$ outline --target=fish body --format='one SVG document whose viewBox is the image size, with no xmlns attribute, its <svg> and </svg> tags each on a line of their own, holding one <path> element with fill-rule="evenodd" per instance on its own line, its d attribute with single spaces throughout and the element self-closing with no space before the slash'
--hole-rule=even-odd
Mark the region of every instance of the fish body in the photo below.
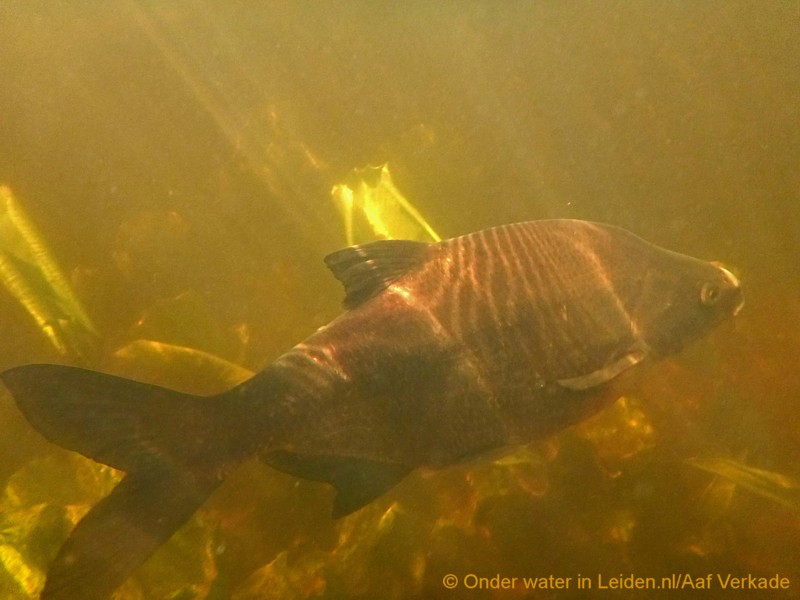
<svg viewBox="0 0 800 600">
<path fill-rule="evenodd" d="M 549 220 L 507 225 L 432 244 L 402 240 L 377 242 L 333 252 L 325 261 L 345 287 L 347 311 L 246 382 L 217 396 L 202 398 L 86 370 L 49 365 L 28 365 L 0 375 L 29 421 L 52 441 L 127 472 L 126 478 L 78 524 L 51 567 L 43 598 L 105 597 L 182 524 L 234 467 L 254 454 L 279 470 L 335 485 L 334 516 L 349 514 L 384 493 L 417 466 L 439 468 L 492 449 L 542 438 L 586 417 L 615 399 L 608 382 L 643 360 L 671 354 L 739 311 L 743 302 L 738 280 L 723 267 L 659 248 L 617 227 L 573 220 Z"/>
</svg>

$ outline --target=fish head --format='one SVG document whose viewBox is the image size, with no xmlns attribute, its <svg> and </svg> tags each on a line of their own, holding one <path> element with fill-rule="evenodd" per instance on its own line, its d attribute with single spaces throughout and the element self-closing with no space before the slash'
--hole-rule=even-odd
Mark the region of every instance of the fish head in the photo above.
<svg viewBox="0 0 800 600">
<path fill-rule="evenodd" d="M 744 303 L 740 282 L 734 274 L 719 263 L 699 260 L 670 252 L 667 261 L 660 261 L 647 271 L 641 283 L 640 295 L 632 316 L 641 337 L 656 357 L 676 353 L 688 343 L 705 335 L 722 322 L 738 314 Z"/>
</svg>

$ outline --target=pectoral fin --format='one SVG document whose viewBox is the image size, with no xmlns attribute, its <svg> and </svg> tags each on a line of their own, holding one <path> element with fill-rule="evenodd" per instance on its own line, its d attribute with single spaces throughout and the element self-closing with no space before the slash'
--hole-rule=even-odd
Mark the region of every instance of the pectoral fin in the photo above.
<svg viewBox="0 0 800 600">
<path fill-rule="evenodd" d="M 629 352 L 605 366 L 590 373 L 576 377 L 557 380 L 558 384 L 568 389 L 577 391 L 584 390 L 606 383 L 626 370 L 642 361 L 648 354 L 645 348 L 636 347 Z"/>
<path fill-rule="evenodd" d="M 400 482 L 412 470 L 407 466 L 348 457 L 303 455 L 285 451 L 275 451 L 265 457 L 265 462 L 280 470 L 302 478 L 329 483 L 335 487 L 337 492 L 333 505 L 333 518 L 343 517 L 361 508 L 380 496 Z"/>
</svg>

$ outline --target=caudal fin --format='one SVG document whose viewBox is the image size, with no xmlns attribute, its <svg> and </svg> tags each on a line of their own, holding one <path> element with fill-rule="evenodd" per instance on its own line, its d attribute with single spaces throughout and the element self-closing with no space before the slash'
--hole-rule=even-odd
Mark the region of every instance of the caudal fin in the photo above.
<svg viewBox="0 0 800 600">
<path fill-rule="evenodd" d="M 228 467 L 228 457 L 221 455 L 224 444 L 216 442 L 215 430 L 225 425 L 218 420 L 219 404 L 212 400 L 79 368 L 51 365 L 29 365 L 5 371 L 0 376 L 29 422 L 51 441 L 95 460 L 127 472 L 126 478 L 79 522 L 51 565 L 41 599 L 48 600 L 80 598 L 90 600 L 106 598 L 156 549 L 178 529 L 221 482 Z"/>
</svg>

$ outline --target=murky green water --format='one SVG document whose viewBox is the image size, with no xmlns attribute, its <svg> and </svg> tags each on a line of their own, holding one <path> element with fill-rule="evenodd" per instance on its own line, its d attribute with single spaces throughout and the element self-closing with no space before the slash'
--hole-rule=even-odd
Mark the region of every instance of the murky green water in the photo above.
<svg viewBox="0 0 800 600">
<path fill-rule="evenodd" d="M 232 476 L 186 527 L 123 587 L 119 598 L 507 598 L 651 597 L 652 591 L 599 589 L 641 577 L 641 585 L 711 586 L 718 598 L 730 593 L 736 577 L 785 578 L 788 590 L 748 592 L 754 597 L 800 597 L 800 458 L 797 359 L 800 354 L 800 236 L 797 232 L 800 197 L 800 5 L 792 2 L 504 3 L 475 1 L 460 3 L 274 2 L 78 3 L 46 7 L 8 0 L 0 10 L 0 176 L 37 227 L 99 333 L 90 351 L 62 354 L 13 294 L 0 290 L 0 369 L 37 361 L 78 364 L 196 392 L 212 393 L 237 373 L 211 370 L 202 355 L 173 355 L 141 340 L 197 349 L 255 371 L 339 313 L 342 293 L 320 259 L 345 243 L 345 228 L 330 190 L 357 168 L 388 163 L 394 182 L 440 235 L 448 237 L 507 222 L 552 217 L 582 218 L 618 224 L 661 246 L 730 265 L 744 286 L 746 305 L 739 317 L 679 356 L 638 372 L 633 391 L 604 413 L 546 442 L 434 473 L 418 472 L 369 507 L 335 523 L 329 519 L 332 490 L 248 463 Z M 4 390 L 0 402 L 0 598 L 34 598 L 52 558 L 74 522 L 111 488 L 119 475 L 47 443 L 25 422 Z M 442 581 L 450 573 L 458 578 L 454 591 Z"/>
</svg>

